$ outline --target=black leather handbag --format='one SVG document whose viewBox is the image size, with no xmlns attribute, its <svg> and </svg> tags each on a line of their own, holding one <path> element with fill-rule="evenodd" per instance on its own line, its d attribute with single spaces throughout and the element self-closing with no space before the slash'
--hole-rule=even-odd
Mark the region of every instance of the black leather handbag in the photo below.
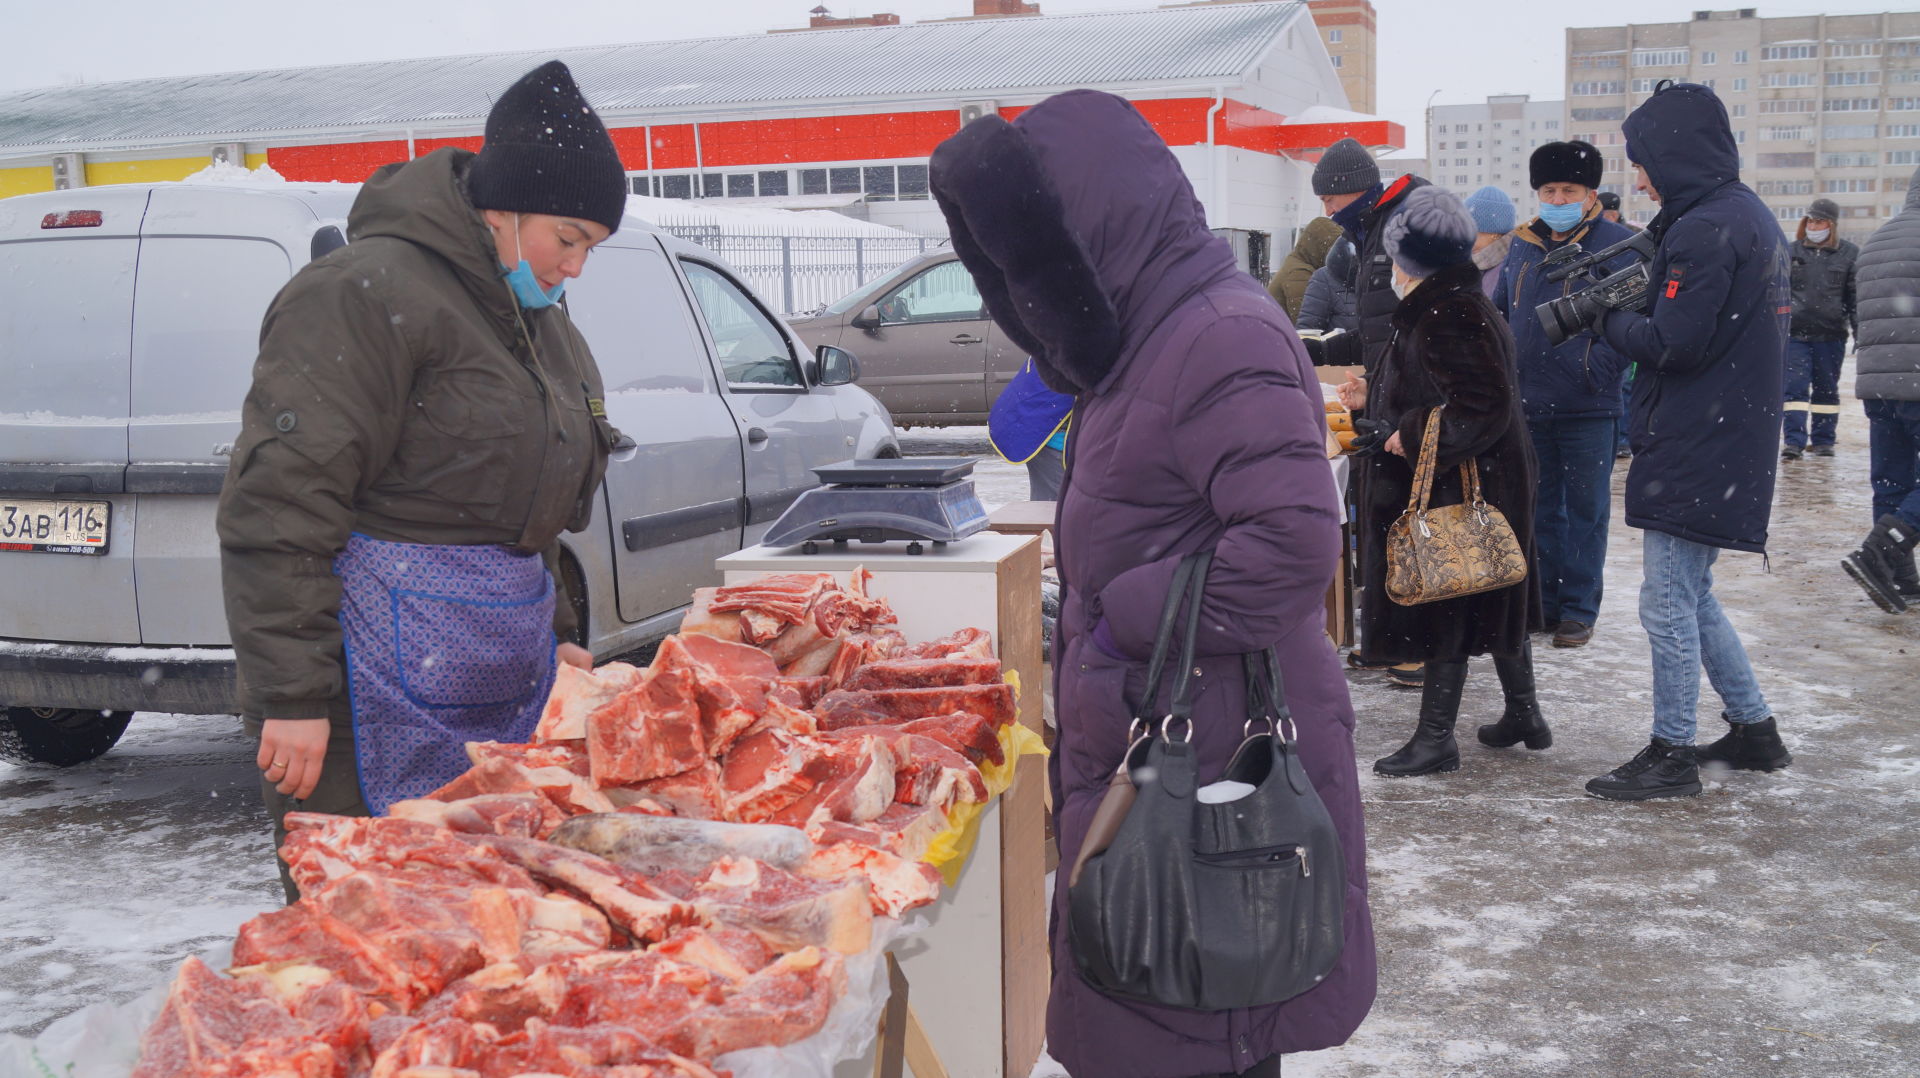
<svg viewBox="0 0 1920 1078">
<path fill-rule="evenodd" d="M 1245 658 L 1248 701 L 1245 736 L 1221 778 L 1251 785 L 1254 791 L 1233 801 L 1201 803 L 1192 734 L 1191 680 L 1201 598 L 1211 553 L 1191 555 L 1178 566 L 1159 627 L 1143 698 L 1135 710 L 1129 748 L 1096 815 L 1069 879 L 1069 936 L 1074 963 L 1088 983 L 1112 996 L 1178 1008 L 1215 1011 L 1282 1002 L 1314 987 L 1331 971 L 1343 948 L 1344 858 L 1330 815 L 1310 782 L 1286 730 L 1293 724 L 1285 702 L 1277 654 L 1271 649 Z M 1175 635 L 1180 643 L 1169 711 L 1156 719 L 1152 710 Z"/>
</svg>

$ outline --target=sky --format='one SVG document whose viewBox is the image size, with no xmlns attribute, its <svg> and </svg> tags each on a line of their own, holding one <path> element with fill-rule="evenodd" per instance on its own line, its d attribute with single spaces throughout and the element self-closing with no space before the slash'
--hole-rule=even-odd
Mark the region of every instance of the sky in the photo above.
<svg viewBox="0 0 1920 1078">
<path fill-rule="evenodd" d="M 808 8 L 823 2 L 838 16 L 891 10 L 907 21 L 970 13 L 972 0 L 641 0 L 572 0 L 557 4 L 512 0 L 330 0 L 321 5 L 255 0 L 91 0 L 83 5 L 6 0 L 6 34 L 0 44 L 0 91 L 160 76 L 739 34 L 804 25 Z M 1494 93 L 1529 93 L 1537 99 L 1559 99 L 1563 88 L 1566 27 L 1673 21 L 1694 7 L 1669 0 L 1610 0 L 1596 4 L 1500 0 L 1373 0 L 1378 16 L 1379 113 L 1406 126 L 1411 154 L 1421 154 L 1425 105 L 1474 102 Z M 1838 2 L 1766 6 L 1762 0 L 1760 16 L 1879 12 L 1890 5 Z M 1157 0 L 1041 0 L 1043 14 L 1154 8 Z M 1695 0 L 1700 7 L 1738 7 Z"/>
</svg>

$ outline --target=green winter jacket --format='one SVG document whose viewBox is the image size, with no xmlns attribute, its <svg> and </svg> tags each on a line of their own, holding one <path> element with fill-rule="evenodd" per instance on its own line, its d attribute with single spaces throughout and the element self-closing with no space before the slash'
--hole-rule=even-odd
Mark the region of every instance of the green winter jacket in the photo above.
<svg viewBox="0 0 1920 1078">
<path fill-rule="evenodd" d="M 1295 246 L 1268 282 L 1268 291 L 1286 311 L 1290 320 L 1297 322 L 1312 272 L 1325 264 L 1327 253 L 1343 232 L 1330 218 L 1317 218 L 1304 227 Z"/>
</svg>

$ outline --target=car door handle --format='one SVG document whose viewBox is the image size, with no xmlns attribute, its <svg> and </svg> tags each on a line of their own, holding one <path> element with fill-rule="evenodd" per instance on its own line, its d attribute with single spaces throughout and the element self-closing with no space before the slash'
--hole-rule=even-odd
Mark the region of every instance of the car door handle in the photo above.
<svg viewBox="0 0 1920 1078">
<path fill-rule="evenodd" d="M 757 427 L 748 428 L 747 437 L 750 444 L 760 444 L 766 442 L 769 438 L 769 434 L 765 429 Z"/>
<path fill-rule="evenodd" d="M 966 333 L 962 333 L 950 339 L 953 344 L 960 345 L 966 345 L 983 343 L 984 338 L 977 337 Z"/>
</svg>

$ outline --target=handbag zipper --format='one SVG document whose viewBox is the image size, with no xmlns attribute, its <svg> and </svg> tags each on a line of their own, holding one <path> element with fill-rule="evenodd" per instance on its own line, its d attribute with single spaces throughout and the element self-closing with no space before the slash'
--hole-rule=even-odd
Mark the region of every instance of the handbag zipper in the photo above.
<svg viewBox="0 0 1920 1078">
<path fill-rule="evenodd" d="M 1215 864 L 1226 864 L 1245 861 L 1252 858 L 1259 858 L 1269 863 L 1281 862 L 1291 857 L 1299 859 L 1302 877 L 1312 877 L 1311 867 L 1307 848 L 1300 845 L 1294 845 L 1210 854 L 1196 854 L 1196 859 L 1204 863 Z"/>
</svg>

